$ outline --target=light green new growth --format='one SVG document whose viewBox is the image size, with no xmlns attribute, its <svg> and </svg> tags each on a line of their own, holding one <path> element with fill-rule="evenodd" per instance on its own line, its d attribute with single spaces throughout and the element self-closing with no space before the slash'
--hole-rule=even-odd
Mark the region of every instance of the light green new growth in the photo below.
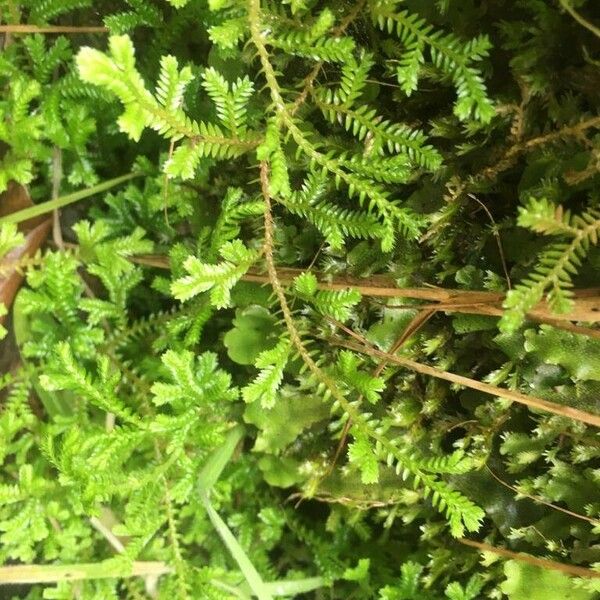
<svg viewBox="0 0 600 600">
<path fill-rule="evenodd" d="M 572 277 L 576 275 L 591 247 L 597 245 L 600 238 L 600 211 L 592 207 L 578 215 L 574 215 L 544 198 L 539 199 L 531 198 L 527 204 L 519 209 L 518 224 L 537 233 L 564 239 L 553 243 L 546 247 L 539 256 L 537 266 L 531 274 L 508 293 L 504 305 L 506 312 L 500 322 L 501 328 L 507 331 L 513 331 L 522 324 L 526 314 L 545 296 L 552 310 L 558 313 L 567 313 L 572 307 Z"/>
<path fill-rule="evenodd" d="M 260 257 L 260 251 L 247 249 L 240 240 L 225 243 L 220 247 L 219 252 L 224 261 L 217 264 L 205 264 L 195 257 L 190 257 L 184 262 L 184 267 L 189 274 L 173 282 L 171 290 L 175 298 L 183 301 L 188 300 L 202 292 L 211 291 L 211 303 L 217 308 L 228 307 L 231 289 L 249 268 Z"/>
</svg>

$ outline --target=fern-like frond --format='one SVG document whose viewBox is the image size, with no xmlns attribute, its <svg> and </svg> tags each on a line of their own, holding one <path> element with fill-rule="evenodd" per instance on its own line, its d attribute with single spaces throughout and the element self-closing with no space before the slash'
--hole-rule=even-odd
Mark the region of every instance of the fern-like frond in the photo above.
<svg viewBox="0 0 600 600">
<path fill-rule="evenodd" d="M 179 351 L 169 350 L 160 358 L 174 383 L 156 382 L 152 385 L 153 403 L 157 406 L 171 405 L 176 411 L 183 411 L 190 407 L 210 409 L 215 409 L 214 404 L 221 401 L 231 401 L 236 399 L 238 395 L 236 389 L 231 387 L 231 376 L 218 368 L 217 358 L 214 353 L 207 352 L 197 357 L 190 351 Z"/>
<path fill-rule="evenodd" d="M 296 278 L 294 283 L 296 291 L 300 296 L 314 306 L 315 309 L 321 313 L 332 317 L 341 321 L 346 321 L 349 317 L 353 307 L 361 301 L 361 295 L 359 291 L 354 289 L 334 291 L 335 290 L 317 290 L 317 281 L 315 275 L 309 272 L 304 272 Z"/>
<path fill-rule="evenodd" d="M 339 104 L 345 107 L 349 107 L 354 105 L 361 95 L 365 87 L 369 73 L 374 64 L 373 55 L 363 52 L 359 59 L 351 58 L 343 64 L 341 74 L 340 87 L 334 91 L 328 90 L 326 100 L 327 104 Z"/>
<path fill-rule="evenodd" d="M 92 0 L 35 0 L 32 4 L 29 18 L 32 23 L 45 23 L 61 15 L 77 9 L 87 8 L 92 6 Z"/>
<path fill-rule="evenodd" d="M 161 58 L 161 62 L 159 75 L 155 93 L 156 98 L 164 108 L 170 111 L 175 111 L 181 107 L 185 90 L 188 85 L 192 80 L 193 76 L 191 68 L 187 66 L 179 70 L 177 58 L 168 55 Z"/>
<path fill-rule="evenodd" d="M 24 234 L 19 231 L 16 224 L 12 223 L 0 223 L 0 259 L 1 259 L 12 250 L 23 244 L 25 240 Z"/>
<path fill-rule="evenodd" d="M 370 211 L 375 212 L 381 220 L 380 240 L 383 251 L 390 251 L 394 246 L 396 235 L 399 229 L 407 238 L 416 238 L 425 222 L 411 210 L 398 206 L 396 202 L 389 198 L 390 192 L 377 183 L 351 172 L 346 171 L 337 159 L 330 154 L 322 154 L 290 120 L 288 125 L 294 138 L 300 149 L 309 159 L 311 168 L 315 171 L 318 166 L 324 176 L 331 175 L 337 188 L 345 184 L 350 198 L 356 197 L 361 206 L 366 205 Z"/>
<path fill-rule="evenodd" d="M 345 238 L 349 237 L 363 239 L 379 239 L 383 234 L 381 222 L 373 213 L 354 211 L 338 207 L 325 197 L 328 185 L 325 177 L 320 173 L 310 173 L 304 182 L 301 190 L 292 192 L 288 198 L 280 197 L 280 202 L 291 212 L 305 218 L 320 231 L 332 248 L 341 248 Z"/>
<path fill-rule="evenodd" d="M 360 370 L 363 361 L 355 354 L 349 351 L 343 351 L 339 353 L 336 366 L 346 383 L 358 391 L 369 403 L 374 404 L 380 400 L 380 394 L 386 386 L 382 378 L 373 376 L 369 373 Z"/>
<path fill-rule="evenodd" d="M 352 59 L 352 53 L 355 47 L 355 41 L 350 37 L 342 36 L 332 37 L 328 36 L 335 22 L 335 16 L 330 9 L 326 8 L 317 15 L 315 19 L 306 23 L 294 22 L 295 27 L 290 28 L 279 25 L 268 39 L 269 44 L 290 54 L 325 62 L 340 62 L 344 63 Z"/>
<path fill-rule="evenodd" d="M 279 340 L 275 347 L 260 353 L 255 362 L 255 367 L 261 370 L 256 378 L 247 386 L 242 391 L 245 402 L 249 403 L 260 401 L 262 407 L 266 409 L 272 408 L 275 404 L 277 400 L 277 394 L 283 379 L 283 373 L 290 356 L 291 343 L 287 335 L 283 335 Z"/>
<path fill-rule="evenodd" d="M 221 211 L 216 223 L 211 233 L 211 253 L 216 254 L 221 246 L 225 243 L 235 239 L 239 234 L 242 221 L 262 215 L 264 211 L 264 206 L 262 200 L 248 200 L 244 198 L 244 194 L 240 188 L 228 188 L 221 205 Z"/>
<path fill-rule="evenodd" d="M 142 427 L 142 421 L 132 411 L 115 393 L 118 376 L 109 373 L 109 363 L 106 355 L 99 360 L 100 379 L 94 379 L 78 364 L 73 355 L 71 348 L 67 342 L 60 342 L 56 348 L 56 364 L 54 370 L 49 370 L 40 377 L 40 382 L 47 391 L 68 390 L 76 392 L 80 397 L 101 409 L 114 414 L 124 422 L 138 427 Z"/>
<path fill-rule="evenodd" d="M 351 37 L 328 38 L 323 38 L 312 41 L 305 41 L 294 37 L 290 39 L 282 38 L 271 38 L 272 45 L 288 53 L 312 59 L 317 61 L 330 62 L 344 62 L 350 58 L 355 47 L 354 41 Z"/>
<path fill-rule="evenodd" d="M 24 41 L 24 44 L 33 64 L 33 73 L 37 82 L 42 83 L 48 82 L 59 65 L 70 58 L 72 54 L 71 46 L 68 40 L 63 36 L 59 36 L 52 45 L 46 43 L 46 38 L 40 34 L 27 37 Z"/>
<path fill-rule="evenodd" d="M 505 313 L 500 322 L 500 327 L 506 331 L 513 331 L 521 325 L 527 313 L 545 296 L 552 310 L 559 313 L 567 313 L 572 307 L 572 280 L 592 246 L 597 245 L 600 237 L 600 210 L 591 208 L 578 215 L 574 216 L 544 199 L 539 200 L 531 199 L 528 204 L 520 209 L 518 223 L 537 232 L 568 239 L 551 243 L 539 256 L 537 265 L 532 273 L 508 293 L 504 303 Z"/>
<path fill-rule="evenodd" d="M 442 158 L 438 151 L 432 146 L 427 143 L 427 138 L 423 132 L 381 118 L 375 109 L 366 104 L 356 109 L 351 109 L 346 106 L 330 102 L 326 98 L 320 98 L 317 102 L 325 117 L 332 123 L 340 125 L 360 141 L 368 141 L 368 149 L 371 154 L 377 155 L 386 151 L 392 154 L 404 155 L 410 159 L 415 165 L 434 172 L 441 166 Z"/>
<path fill-rule="evenodd" d="M 425 462 L 420 458 L 415 459 L 412 454 L 398 445 L 397 441 L 393 441 L 374 432 L 378 429 L 378 421 L 368 413 L 364 414 L 351 430 L 354 440 L 349 447 L 349 461 L 355 464 L 361 473 L 362 483 L 374 483 L 378 481 L 379 464 L 383 463 L 395 467 L 396 473 L 406 480 L 411 478 L 414 489 L 421 489 L 425 499 L 429 499 L 433 507 L 446 515 L 453 536 L 460 537 L 466 531 L 478 531 L 484 516 L 483 510 L 458 491 L 436 477 L 435 460 Z M 448 461 L 439 460 L 440 473 L 448 468 L 465 472 L 472 469 L 473 465 L 455 458 Z"/>
<path fill-rule="evenodd" d="M 187 137 L 188 143 L 179 146 L 165 168 L 168 175 L 191 178 L 201 157 L 227 158 L 241 154 L 254 146 L 253 142 L 228 138 L 216 124 L 194 121 L 178 106 L 185 88 L 191 79 L 191 71 L 186 67 L 179 71 L 176 59 L 172 57 L 164 57 L 156 97 L 148 91 L 141 76 L 136 68 L 133 44 L 128 36 L 111 36 L 109 43 L 109 53 L 105 54 L 88 47 L 81 49 L 77 57 L 80 75 L 84 81 L 104 87 L 118 97 L 125 109 L 118 121 L 120 129 L 137 141 L 146 127 L 150 127 L 164 137 L 176 141 Z"/>
<path fill-rule="evenodd" d="M 211 26 L 208 30 L 208 34 L 210 39 L 215 45 L 224 50 L 229 50 L 237 46 L 239 42 L 247 36 L 247 20 L 245 16 L 228 18 L 219 24 Z"/>
<path fill-rule="evenodd" d="M 399 0 L 370 0 L 370 12 L 373 23 L 382 30 L 390 33 L 395 32 L 404 46 L 404 52 L 397 70 L 398 79 L 405 93 L 409 94 L 416 89 L 421 69 L 425 59 L 425 52 L 428 51 L 431 63 L 454 82 L 458 97 L 454 111 L 459 118 L 467 119 L 473 116 L 484 123 L 489 122 L 495 113 L 480 72 L 473 64 L 487 56 L 491 45 L 487 37 L 483 36 L 464 42 L 452 34 L 447 34 L 437 31 L 420 16 L 407 10 L 396 11 Z"/>
<path fill-rule="evenodd" d="M 161 14 L 159 10 L 145 0 L 125 0 L 130 10 L 124 10 L 120 12 L 111 14 L 104 17 L 104 24 L 110 30 L 111 34 L 120 35 L 131 31 L 138 27 L 144 26 L 151 27 L 158 27 L 161 23 Z"/>
<path fill-rule="evenodd" d="M 235 240 L 222 245 L 219 251 L 224 261 L 217 264 L 204 263 L 195 257 L 191 256 L 185 261 L 184 267 L 189 274 L 173 282 L 171 289 L 174 297 L 182 301 L 188 300 L 202 292 L 210 290 L 211 303 L 217 308 L 222 308 L 229 305 L 231 289 L 248 269 L 260 256 L 260 252 L 249 249 L 239 240 Z"/>
<path fill-rule="evenodd" d="M 253 84 L 248 77 L 238 79 L 230 86 L 224 77 L 213 68 L 204 70 L 203 77 L 203 86 L 215 104 L 220 122 L 236 137 L 243 137 L 246 132 L 247 127 L 246 123 L 247 103 L 254 90 Z"/>
</svg>

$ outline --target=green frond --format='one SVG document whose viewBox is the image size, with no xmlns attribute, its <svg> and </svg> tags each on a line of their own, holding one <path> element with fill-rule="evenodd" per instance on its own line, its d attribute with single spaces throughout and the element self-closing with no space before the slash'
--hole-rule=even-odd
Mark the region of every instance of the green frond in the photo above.
<svg viewBox="0 0 600 600">
<path fill-rule="evenodd" d="M 344 62 L 351 60 L 355 45 L 353 38 L 345 36 L 328 37 L 335 22 L 335 17 L 331 9 L 325 8 L 312 20 L 307 23 L 294 22 L 294 27 L 279 27 L 268 37 L 268 43 L 273 46 L 290 54 L 327 62 Z"/>
<path fill-rule="evenodd" d="M 356 465 L 360 472 L 361 476 L 361 482 L 366 485 L 377 483 L 379 480 L 379 465 L 378 458 L 370 441 L 369 438 L 359 433 L 355 433 L 353 441 L 348 445 L 348 456 L 350 463 Z"/>
<path fill-rule="evenodd" d="M 168 55 L 161 58 L 161 65 L 155 93 L 156 98 L 164 108 L 170 111 L 175 111 L 181 107 L 185 90 L 193 78 L 192 69 L 188 66 L 184 67 L 180 72 L 177 59 L 172 56 Z"/>
<path fill-rule="evenodd" d="M 308 273 L 304 273 L 295 278 L 294 284 L 296 292 L 311 304 L 313 305 L 316 310 L 325 315 L 330 316 L 341 321 L 347 320 L 350 316 L 353 307 L 361 301 L 361 295 L 359 291 L 354 289 L 334 291 L 335 290 L 317 290 L 315 275 Z"/>
<path fill-rule="evenodd" d="M 472 117 L 484 123 L 489 122 L 496 113 L 489 98 L 480 70 L 472 65 L 487 56 L 491 45 L 487 36 L 480 36 L 466 43 L 453 35 L 434 30 L 432 25 L 415 13 L 411 13 L 407 10 L 395 11 L 396 0 L 370 0 L 370 12 L 373 23 L 383 31 L 396 34 L 405 48 L 396 73 L 400 84 L 405 93 L 410 94 L 416 89 L 425 59 L 425 50 L 429 52 L 430 61 L 438 69 L 452 79 L 457 92 L 457 99 L 454 112 L 462 121 Z"/>
<path fill-rule="evenodd" d="M 93 379 L 76 361 L 68 342 L 60 342 L 55 349 L 56 354 L 55 371 L 49 370 L 40 377 L 40 384 L 48 391 L 67 390 L 75 392 L 83 399 L 105 411 L 114 414 L 125 423 L 142 428 L 142 421 L 115 394 L 118 375 L 109 373 L 109 363 L 106 357 L 101 358 L 99 362 L 100 379 Z"/>
<path fill-rule="evenodd" d="M 29 17 L 32 23 L 46 23 L 59 16 L 77 9 L 87 8 L 92 6 L 92 0 L 35 0 L 32 4 L 30 15 Z"/>
<path fill-rule="evenodd" d="M 224 261 L 217 264 L 210 264 L 204 263 L 195 257 L 191 256 L 183 263 L 188 275 L 173 282 L 171 292 L 176 299 L 183 301 L 188 300 L 202 292 L 210 290 L 211 303 L 217 308 L 222 308 L 229 305 L 231 289 L 248 269 L 260 256 L 260 252 L 248 249 L 239 239 L 222 245 L 219 252 Z"/>
<path fill-rule="evenodd" d="M 225 243 L 234 239 L 240 234 L 241 224 L 244 220 L 261 216 L 264 211 L 264 205 L 262 200 L 247 200 L 240 188 L 228 188 L 221 205 L 221 211 L 213 229 L 211 235 L 211 253 L 216 254 L 221 246 Z"/>
<path fill-rule="evenodd" d="M 75 257 L 66 253 L 48 253 L 38 267 L 27 271 L 27 282 L 29 287 L 22 290 L 19 295 L 20 309 L 24 315 L 30 315 L 33 320 L 31 326 L 37 334 L 24 341 L 22 349 L 23 355 L 43 361 L 51 360 L 55 354 L 54 348 L 59 342 L 68 341 L 78 358 L 91 359 L 96 355 L 98 346 L 104 339 L 104 332 L 102 328 L 92 326 L 83 319 L 79 310 L 79 304 L 84 292 L 84 287 L 77 271 L 80 265 Z"/>
<path fill-rule="evenodd" d="M 384 440 L 372 432 L 377 426 L 377 419 L 368 418 L 368 414 L 364 414 L 360 422 L 355 423 L 351 431 L 355 441 L 349 445 L 348 453 L 351 463 L 357 464 L 363 483 L 376 483 L 379 479 L 379 464 L 384 463 L 390 466 L 395 465 L 396 472 L 405 480 L 411 478 L 414 489 L 421 488 L 425 499 L 429 499 L 433 507 L 446 515 L 453 537 L 460 537 L 466 531 L 477 531 L 480 527 L 484 514 L 483 510 L 461 493 L 427 471 L 435 471 L 438 466 L 442 473 L 444 468 L 462 473 L 472 470 L 473 465 L 458 454 L 448 460 L 428 461 L 423 466 L 421 458 L 416 460 L 404 450 L 400 450 L 395 442 Z"/>
<path fill-rule="evenodd" d="M 600 211 L 594 208 L 572 217 L 560 207 L 556 207 L 544 199 L 538 200 L 533 199 L 519 211 L 519 224 L 546 235 L 553 235 L 571 239 L 567 241 L 554 242 L 542 251 L 534 271 L 507 294 L 504 304 L 505 312 L 500 322 L 501 329 L 505 331 L 514 331 L 522 324 L 527 313 L 546 296 L 551 309 L 558 313 L 568 313 L 572 306 L 572 277 L 576 275 L 591 247 L 598 244 L 600 233 Z"/>
<path fill-rule="evenodd" d="M 374 377 L 370 374 L 360 370 L 359 369 L 363 362 L 357 355 L 349 351 L 344 350 L 339 353 L 336 366 L 346 383 L 355 389 L 371 404 L 375 404 L 380 400 L 380 396 L 385 387 L 383 379 L 379 377 Z"/>
<path fill-rule="evenodd" d="M 259 401 L 262 407 L 266 409 L 273 408 L 277 401 L 277 394 L 282 383 L 284 370 L 290 357 L 291 343 L 287 335 L 282 335 L 273 349 L 261 352 L 255 361 L 255 365 L 260 371 L 256 378 L 247 386 L 242 391 L 243 398 L 246 403 L 251 403 Z"/>
<path fill-rule="evenodd" d="M 333 92 L 328 89 L 326 100 L 327 104 L 340 104 L 346 107 L 351 107 L 360 98 L 367 83 L 367 79 L 370 71 L 374 64 L 373 56 L 369 53 L 363 52 L 358 59 L 351 58 L 343 64 L 342 69 L 339 89 Z"/>
<path fill-rule="evenodd" d="M 309 173 L 300 190 L 292 192 L 290 196 L 278 199 L 290 212 L 306 219 L 316 227 L 333 249 L 341 248 L 347 237 L 362 239 L 380 239 L 384 232 L 380 221 L 373 213 L 354 211 L 336 206 L 326 198 L 328 185 L 325 177 L 320 173 Z"/>
<path fill-rule="evenodd" d="M 17 225 L 13 223 L 0 223 L 0 259 L 4 258 L 11 250 L 20 246 L 25 240 L 25 236 L 17 229 Z"/>
<path fill-rule="evenodd" d="M 65 61 L 71 58 L 72 54 L 71 45 L 65 36 L 60 36 L 55 40 L 53 44 L 47 46 L 47 41 L 45 37 L 40 34 L 29 36 L 24 40 L 24 44 L 33 64 L 33 73 L 37 82 L 42 83 L 48 83 L 56 69 Z"/>
<path fill-rule="evenodd" d="M 236 137 L 243 137 L 247 128 L 246 122 L 247 104 L 254 91 L 254 86 L 248 77 L 238 79 L 230 85 L 221 74 L 211 67 L 203 72 L 203 86 L 216 106 L 218 116 L 222 124 Z"/>
<path fill-rule="evenodd" d="M 419 464 L 420 468 L 427 472 L 439 474 L 445 474 L 462 475 L 473 470 L 475 464 L 472 458 L 468 456 L 461 450 L 456 450 L 450 454 L 442 456 L 437 456 L 428 458 L 424 458 L 415 453 L 410 458 Z"/>
<path fill-rule="evenodd" d="M 350 317 L 353 307 L 357 305 L 361 300 L 361 295 L 359 291 L 354 289 L 336 291 L 322 290 L 317 292 L 311 300 L 311 302 L 316 309 L 323 314 L 330 316 L 341 321 L 345 321 Z"/>
<path fill-rule="evenodd" d="M 280 197 L 284 199 L 290 195 L 291 193 L 287 158 L 282 147 L 282 141 L 280 135 L 279 124 L 276 119 L 269 119 L 267 126 L 264 139 L 257 149 L 257 158 L 262 161 L 268 161 L 270 170 L 269 177 L 269 189 L 272 196 L 276 198 Z"/>
<path fill-rule="evenodd" d="M 434 147 L 426 143 L 428 138 L 421 131 L 412 129 L 404 125 L 393 123 L 378 116 L 376 110 L 366 104 L 356 109 L 351 109 L 345 106 L 330 102 L 326 98 L 317 100 L 324 115 L 331 123 L 340 125 L 360 141 L 365 141 L 368 135 L 368 146 L 370 154 L 377 155 L 385 152 L 406 157 L 416 166 L 432 171 L 439 169 L 442 163 L 442 157 Z"/>
<path fill-rule="evenodd" d="M 315 275 L 309 271 L 306 271 L 297 276 L 294 280 L 294 286 L 297 293 L 310 297 L 314 296 L 317 292 L 318 288 L 318 283 L 317 279 Z"/>
<path fill-rule="evenodd" d="M 223 50 L 229 50 L 237 46 L 239 42 L 247 37 L 247 18 L 244 16 L 228 19 L 217 25 L 211 26 L 208 30 L 208 34 L 211 41 L 217 46 Z"/>
<path fill-rule="evenodd" d="M 571 216 L 569 211 L 564 211 L 563 206 L 556 206 L 554 203 L 543 197 L 538 199 L 531 197 L 525 206 L 519 207 L 517 224 L 523 227 L 527 228 L 537 233 L 541 233 L 545 235 L 577 235 L 577 230 L 571 224 Z"/>
<path fill-rule="evenodd" d="M 456 537 L 462 536 L 465 530 L 470 531 L 478 531 L 484 516 L 484 511 L 464 495 L 447 484 L 431 475 L 427 474 L 406 457 L 404 463 L 398 462 L 396 466 L 396 472 L 406 479 L 412 475 L 414 488 L 422 487 L 425 499 L 429 499 L 434 508 L 446 515 L 452 535 Z"/>
<path fill-rule="evenodd" d="M 217 357 L 214 353 L 206 352 L 196 358 L 190 350 L 179 351 L 169 350 L 162 355 L 161 360 L 167 371 L 173 383 L 155 382 L 151 389 L 153 396 L 152 401 L 155 406 L 171 405 L 176 411 L 184 411 L 191 407 L 208 412 L 222 409 L 215 405 L 220 402 L 236 400 L 238 395 L 237 390 L 231 387 L 231 376 L 218 368 Z"/>
<path fill-rule="evenodd" d="M 349 170 L 360 176 L 368 178 L 380 183 L 408 183 L 413 175 L 409 156 L 404 154 L 399 154 L 390 158 L 378 156 L 368 156 L 366 157 L 354 155 L 340 156 L 340 164 Z"/>
<path fill-rule="evenodd" d="M 107 15 L 103 20 L 106 27 L 110 30 L 111 34 L 120 35 L 131 31 L 138 27 L 158 27 L 161 23 L 161 12 L 154 6 L 150 4 L 145 0 L 125 0 L 130 10 L 124 10 L 120 12 Z"/>
<path fill-rule="evenodd" d="M 43 157 L 43 147 L 37 142 L 42 136 L 41 126 L 43 121 L 42 117 L 32 104 L 37 100 L 41 92 L 41 86 L 37 81 L 19 76 L 12 80 L 3 100 L 0 104 L 0 139 L 7 144 L 8 148 L 0 163 L 0 192 L 6 191 L 10 179 L 22 184 L 27 184 L 33 179 L 33 159 Z"/>
<path fill-rule="evenodd" d="M 292 35 L 288 39 L 280 37 L 271 39 L 271 44 L 279 49 L 292 54 L 312 59 L 316 61 L 333 62 L 338 62 L 342 63 L 350 58 L 355 47 L 354 41 L 351 37 L 328 38 L 322 38 L 311 41 L 310 39 L 306 40 Z"/>
<path fill-rule="evenodd" d="M 104 87 L 118 97 L 126 110 L 118 119 L 120 129 L 137 141 L 146 127 L 152 128 L 162 136 L 175 141 L 188 137 L 188 142 L 179 146 L 165 168 L 168 175 L 191 179 L 201 157 L 208 156 L 219 158 L 226 158 L 241 154 L 253 146 L 253 142 L 241 141 L 227 138 L 218 126 L 211 123 L 197 122 L 189 118 L 178 105 L 184 90 L 191 80 L 191 71 L 186 67 L 179 72 L 177 62 L 174 58 L 164 57 L 156 97 L 147 90 L 143 80 L 136 68 L 133 44 L 128 36 L 111 36 L 109 43 L 109 55 L 90 48 L 82 48 L 76 58 L 81 78 L 87 82 Z"/>
<path fill-rule="evenodd" d="M 271 153 L 269 162 L 270 170 L 269 190 L 273 197 L 278 198 L 287 198 L 291 193 L 291 189 L 286 155 L 281 147 L 278 147 Z"/>
<path fill-rule="evenodd" d="M 105 103 L 109 103 L 112 99 L 112 94 L 106 90 L 95 85 L 83 81 L 76 72 L 71 72 L 57 82 L 56 86 L 62 97 L 69 99 L 87 99 Z"/>
<path fill-rule="evenodd" d="M 305 153 L 310 162 L 311 170 L 316 171 L 317 166 L 321 168 L 322 177 L 332 176 L 337 189 L 345 184 L 349 197 L 358 199 L 359 205 L 366 205 L 369 211 L 375 212 L 382 222 L 380 233 L 381 246 L 383 251 L 390 251 L 394 246 L 398 229 L 409 238 L 416 238 L 424 224 L 423 219 L 417 218 L 414 212 L 409 209 L 399 207 L 395 201 L 389 199 L 390 192 L 381 185 L 350 172 L 345 171 L 339 161 L 334 158 L 331 153 L 326 155 L 320 152 L 316 148 L 298 128 L 290 123 L 291 132 L 301 151 Z"/>
</svg>

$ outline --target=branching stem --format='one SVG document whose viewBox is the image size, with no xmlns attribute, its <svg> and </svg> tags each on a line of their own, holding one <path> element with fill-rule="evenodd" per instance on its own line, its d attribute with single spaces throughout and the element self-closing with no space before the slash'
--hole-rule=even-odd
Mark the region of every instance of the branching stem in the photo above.
<svg viewBox="0 0 600 600">
<path fill-rule="evenodd" d="M 265 234 L 264 243 L 264 253 L 270 282 L 277 297 L 292 344 L 307 367 L 313 375 L 329 392 L 335 403 L 352 421 L 356 430 L 366 437 L 372 439 L 383 454 L 394 459 L 404 470 L 409 472 L 427 491 L 443 499 L 446 504 L 448 516 L 451 511 L 460 514 L 460 519 L 464 521 L 462 509 L 477 509 L 469 500 L 463 498 L 463 506 L 460 508 L 451 506 L 444 498 L 449 492 L 449 488 L 434 476 L 421 470 L 410 457 L 379 431 L 369 426 L 358 406 L 350 402 L 339 389 L 334 380 L 315 363 L 303 343 L 296 327 L 282 286 L 278 278 L 273 255 L 273 231 L 274 227 L 271 208 L 268 164 L 263 160 L 260 165 L 260 182 L 265 206 L 264 215 Z M 462 524 L 457 528 L 455 522 L 455 531 L 462 530 Z M 466 528 L 473 529 L 468 524 Z"/>
</svg>

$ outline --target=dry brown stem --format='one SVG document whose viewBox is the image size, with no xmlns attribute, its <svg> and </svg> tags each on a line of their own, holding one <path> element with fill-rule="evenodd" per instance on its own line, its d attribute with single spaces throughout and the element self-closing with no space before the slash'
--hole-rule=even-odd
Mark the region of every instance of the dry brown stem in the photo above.
<svg viewBox="0 0 600 600">
<path fill-rule="evenodd" d="M 101 26 L 41 26 L 22 24 L 7 24 L 3 25 L 0 25 L 0 33 L 20 34 L 41 33 L 53 33 L 57 34 L 62 33 L 106 33 L 109 31 L 107 27 Z"/>
<path fill-rule="evenodd" d="M 600 428 L 600 415 L 587 412 L 568 406 L 557 404 L 544 399 L 489 384 L 414 361 L 405 357 L 394 355 L 380 350 L 371 345 L 364 337 L 337 321 L 330 318 L 327 319 L 359 343 L 344 343 L 340 345 L 376 358 L 385 358 L 390 362 L 424 375 L 430 376 L 485 393 L 495 397 L 502 398 L 525 405 L 536 410 L 540 410 L 582 422 Z"/>
<path fill-rule="evenodd" d="M 545 559 L 538 558 L 530 555 L 514 552 L 503 548 L 499 548 L 488 544 L 464 538 L 460 538 L 458 541 L 463 544 L 477 549 L 483 552 L 490 552 L 501 556 L 530 564 L 545 569 L 557 570 L 570 576 L 592 578 L 600 578 L 600 572 L 582 567 L 567 564 Z"/>
</svg>

